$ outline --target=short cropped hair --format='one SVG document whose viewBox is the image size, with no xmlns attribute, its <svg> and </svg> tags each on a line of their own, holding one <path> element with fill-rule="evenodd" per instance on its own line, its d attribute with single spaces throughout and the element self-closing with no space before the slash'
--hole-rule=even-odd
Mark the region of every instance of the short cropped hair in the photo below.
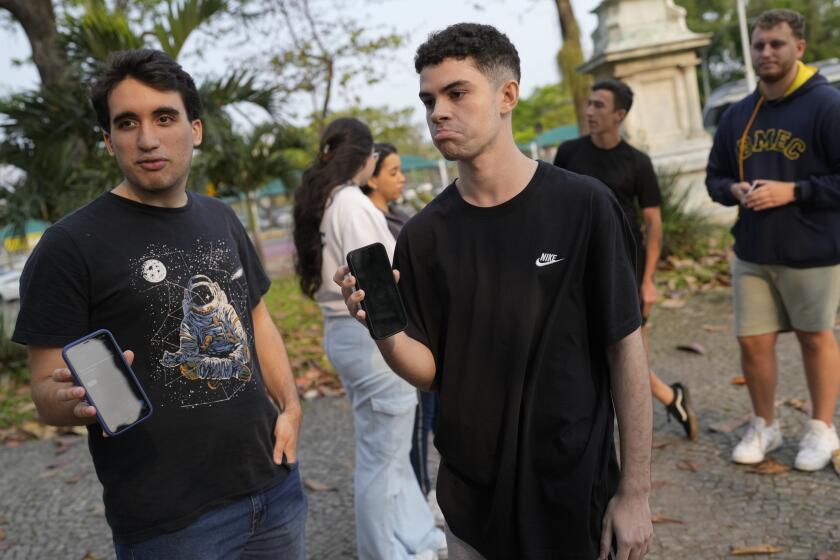
<svg viewBox="0 0 840 560">
<path fill-rule="evenodd" d="M 458 23 L 432 34 L 417 50 L 415 58 L 415 68 L 418 75 L 425 67 L 438 65 L 448 58 L 460 60 L 470 58 L 481 73 L 496 82 L 512 77 L 519 82 L 521 78 L 520 59 L 516 49 L 507 36 L 492 26 L 472 23 Z"/>
<path fill-rule="evenodd" d="M 768 29 L 775 27 L 783 23 L 787 23 L 791 29 L 795 38 L 801 40 L 805 38 L 805 18 L 799 13 L 795 11 L 786 9 L 774 9 L 763 12 L 753 21 L 751 33 L 757 28 Z"/>
<path fill-rule="evenodd" d="M 613 92 L 614 104 L 614 110 L 622 109 L 628 112 L 632 106 L 633 102 L 634 94 L 631 88 L 625 83 L 616 79 L 608 79 L 595 83 L 592 87 L 592 91 L 607 90 Z"/>
<path fill-rule="evenodd" d="M 90 100 L 95 110 L 98 123 L 102 130 L 110 133 L 110 113 L 108 103 L 108 96 L 118 84 L 125 79 L 131 77 L 159 91 L 176 91 L 180 94 L 190 121 L 199 119 L 201 111 L 201 101 L 193 79 L 172 57 L 161 51 L 149 49 L 136 49 L 114 52 L 109 56 L 105 68 L 91 87 Z"/>
</svg>

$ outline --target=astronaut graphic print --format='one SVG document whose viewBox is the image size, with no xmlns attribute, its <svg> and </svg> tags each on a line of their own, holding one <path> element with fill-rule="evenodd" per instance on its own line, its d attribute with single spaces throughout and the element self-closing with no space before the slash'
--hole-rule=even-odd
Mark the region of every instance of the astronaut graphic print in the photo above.
<svg viewBox="0 0 840 560">
<path fill-rule="evenodd" d="M 252 376 L 252 329 L 250 323 L 243 323 L 243 317 L 249 322 L 247 287 L 242 266 L 235 252 L 222 241 L 210 242 L 198 240 L 188 252 L 159 245 L 148 247 L 143 256 L 131 262 L 133 287 L 143 294 L 147 311 L 155 328 L 150 341 L 152 352 L 146 359 L 152 382 L 163 386 L 161 405 L 185 407 L 205 406 L 233 399 L 249 386 Z"/>
</svg>

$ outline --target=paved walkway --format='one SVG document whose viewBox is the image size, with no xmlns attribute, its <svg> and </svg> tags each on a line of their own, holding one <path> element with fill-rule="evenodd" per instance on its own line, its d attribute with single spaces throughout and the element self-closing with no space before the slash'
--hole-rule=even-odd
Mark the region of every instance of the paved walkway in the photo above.
<svg viewBox="0 0 840 560">
<path fill-rule="evenodd" d="M 732 311 L 727 294 L 713 294 L 694 298 L 683 310 L 656 310 L 652 319 L 652 356 L 655 369 L 667 381 L 681 380 L 689 385 L 699 414 L 701 433 L 695 445 L 683 439 L 676 424 L 667 422 L 661 405 L 655 407 L 653 514 L 683 522 L 657 525 L 651 559 L 719 559 L 728 557 L 732 546 L 772 545 L 784 550 L 775 555 L 743 558 L 808 559 L 821 550 L 840 546 L 840 478 L 829 469 L 813 474 L 758 475 L 728 462 L 728 456 L 742 429 L 727 434 L 709 432 L 709 425 L 745 414 L 749 407 L 746 387 L 730 385 L 729 380 L 738 374 L 737 347 L 731 332 L 704 329 L 728 324 Z M 0 541 L 0 559 L 56 559 L 111 558 L 113 554 L 101 503 L 101 490 L 92 468 L 85 443 L 79 437 L 67 452 L 56 456 L 53 442 L 28 442 L 14 449 L 0 448 L 0 526 L 6 537 Z M 306 403 L 300 456 L 303 478 L 329 490 L 309 491 L 308 548 L 312 559 L 347 559 L 355 556 L 352 492 L 353 433 L 350 409 L 345 399 L 323 399 Z M 808 399 L 797 346 L 792 335 L 783 335 L 779 343 L 781 378 L 778 399 Z M 785 446 L 773 456 L 781 463 L 791 465 L 806 415 L 784 404 L 778 409 L 786 437 Z M 676 345 L 697 342 L 708 350 L 700 356 L 676 350 Z"/>
</svg>

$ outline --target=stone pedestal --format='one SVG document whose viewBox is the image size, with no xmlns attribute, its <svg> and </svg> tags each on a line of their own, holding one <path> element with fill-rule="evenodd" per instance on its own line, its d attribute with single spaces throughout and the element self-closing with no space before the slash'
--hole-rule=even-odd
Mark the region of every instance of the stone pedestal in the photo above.
<svg viewBox="0 0 840 560">
<path fill-rule="evenodd" d="M 725 221 L 732 218 L 732 212 L 710 201 L 705 189 L 705 168 L 711 146 L 711 138 L 703 127 L 696 67 L 701 63 L 696 51 L 710 43 L 712 34 L 693 33 L 686 27 L 684 9 L 675 5 L 672 0 L 605 0 L 594 10 L 600 21 L 592 36 L 594 45 L 593 56 L 578 70 L 592 74 L 595 81 L 613 77 L 626 82 L 634 91 L 634 104 L 624 123 L 624 134 L 628 142 L 648 153 L 656 167 L 676 174 L 679 187 L 689 190 L 688 204 L 693 207 L 700 207 Z"/>
</svg>

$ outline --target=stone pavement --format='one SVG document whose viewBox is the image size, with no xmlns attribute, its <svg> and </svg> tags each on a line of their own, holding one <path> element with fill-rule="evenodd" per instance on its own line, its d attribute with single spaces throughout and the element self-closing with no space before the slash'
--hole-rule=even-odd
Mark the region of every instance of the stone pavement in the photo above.
<svg viewBox="0 0 840 560">
<path fill-rule="evenodd" d="M 821 550 L 840 546 L 840 478 L 830 468 L 815 474 L 758 475 L 728 462 L 729 453 L 744 428 L 725 434 L 709 432 L 709 424 L 741 416 L 750 409 L 746 387 L 729 385 L 730 379 L 739 374 L 737 348 L 732 332 L 709 332 L 702 327 L 728 325 L 732 317 L 728 294 L 710 294 L 693 298 L 684 309 L 670 310 L 656 309 L 652 317 L 651 346 L 653 367 L 666 382 L 681 380 L 690 387 L 702 430 L 694 445 L 683 439 L 676 423 L 667 423 L 662 405 L 655 405 L 652 513 L 683 522 L 657 525 L 651 559 L 720 559 L 728 557 L 731 546 L 775 545 L 784 551 L 770 556 L 748 556 L 742 558 L 808 559 Z M 0 559 L 83 559 L 88 552 L 101 559 L 114 556 L 103 514 L 100 489 L 83 440 L 61 455 L 55 455 L 53 442 L 28 442 L 14 449 L 0 447 L 0 527 L 7 535 L 0 543 Z M 307 529 L 309 556 L 314 559 L 342 559 L 355 557 L 352 493 L 353 434 L 350 408 L 345 399 L 323 399 L 306 403 L 300 453 L 304 478 L 330 490 L 309 491 L 310 515 Z M 782 335 L 779 342 L 780 372 L 779 400 L 807 397 L 798 348 L 793 335 Z M 791 466 L 806 415 L 784 404 L 778 409 L 786 438 L 784 448 L 772 454 L 778 461 Z M 701 343 L 708 350 L 703 356 L 676 350 L 677 344 Z"/>
</svg>

